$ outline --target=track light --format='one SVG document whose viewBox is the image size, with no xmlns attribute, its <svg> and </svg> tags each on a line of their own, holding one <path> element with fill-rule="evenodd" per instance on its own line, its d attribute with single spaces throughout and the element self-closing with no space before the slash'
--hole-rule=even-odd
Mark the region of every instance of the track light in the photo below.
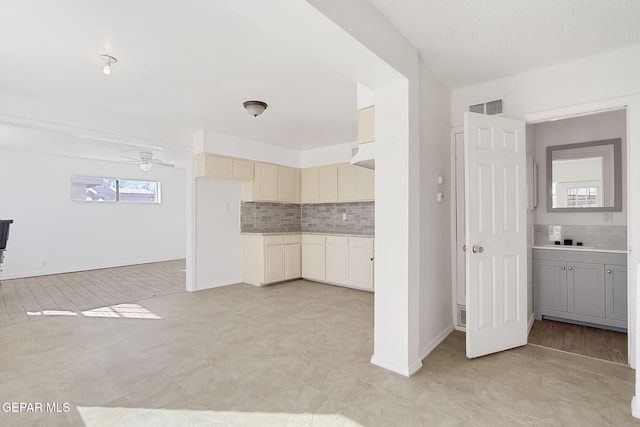
<svg viewBox="0 0 640 427">
<path fill-rule="evenodd" d="M 110 75 L 111 71 L 111 65 L 117 63 L 117 58 L 114 57 L 109 55 L 103 54 L 104 55 L 100 55 L 100 57 L 104 62 L 103 73 L 106 75 Z"/>
</svg>

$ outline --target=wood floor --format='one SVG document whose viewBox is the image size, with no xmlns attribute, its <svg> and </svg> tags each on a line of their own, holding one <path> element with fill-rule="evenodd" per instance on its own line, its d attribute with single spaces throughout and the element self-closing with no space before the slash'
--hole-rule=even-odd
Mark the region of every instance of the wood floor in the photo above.
<svg viewBox="0 0 640 427">
<path fill-rule="evenodd" d="M 537 345 L 623 364 L 628 364 L 627 334 L 618 332 L 584 326 L 548 320 L 535 320 L 528 338 L 529 344 Z"/>
<path fill-rule="evenodd" d="M 8 280 L 3 280 L 0 289 L 0 327 L 56 316 L 69 315 L 79 315 L 85 311 L 139 300 L 152 297 L 172 294 L 185 291 L 185 260 L 170 261 L 88 271 Z"/>
</svg>

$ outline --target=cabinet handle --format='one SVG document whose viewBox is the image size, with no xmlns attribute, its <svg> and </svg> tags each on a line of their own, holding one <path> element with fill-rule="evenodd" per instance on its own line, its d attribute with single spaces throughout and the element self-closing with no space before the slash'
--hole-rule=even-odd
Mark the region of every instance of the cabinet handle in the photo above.
<svg viewBox="0 0 640 427">
<path fill-rule="evenodd" d="M 607 273 L 610 274 L 612 273 L 612 270 L 607 270 Z"/>
<path fill-rule="evenodd" d="M 564 270 L 567 268 L 564 266 L 562 266 L 561 269 Z"/>
<path fill-rule="evenodd" d="M 573 271 L 573 267 L 570 266 L 570 267 L 567 268 L 571 271 L 572 269 Z"/>
<path fill-rule="evenodd" d="M 372 257 L 371 256 L 370 261 L 374 261 L 374 257 Z"/>
</svg>

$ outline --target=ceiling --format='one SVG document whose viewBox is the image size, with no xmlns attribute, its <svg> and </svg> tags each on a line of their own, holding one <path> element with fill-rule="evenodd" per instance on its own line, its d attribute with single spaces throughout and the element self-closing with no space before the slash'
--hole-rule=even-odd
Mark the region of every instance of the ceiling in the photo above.
<svg viewBox="0 0 640 427">
<path fill-rule="evenodd" d="M 308 149 L 356 140 L 356 82 L 335 71 L 333 67 L 255 22 L 246 11 L 247 3 L 203 0 L 159 1 L 93 0 L 23 0 L 4 4 L 0 16 L 0 94 L 86 112 L 86 116 L 103 114 L 140 119 L 146 124 L 185 129 L 205 129 L 263 141 L 295 149 Z M 640 1 L 636 0 L 454 0 L 370 0 L 416 46 L 426 62 L 447 85 L 456 88 L 639 43 Z M 101 146 L 102 157 L 128 155 L 143 147 L 113 138 L 84 138 L 75 133 L 72 141 L 59 131 L 51 141 L 67 141 L 66 150 L 96 152 Z M 11 144 L 36 147 L 43 134 L 0 126 L 0 147 L 13 137 Z M 260 99 L 270 104 L 265 114 L 253 119 L 242 107 L 243 100 Z M 150 143 L 165 144 L 164 159 L 171 162 L 171 148 L 181 144 L 188 150 L 192 140 L 171 141 L 159 139 Z M 109 54 L 119 58 L 110 76 L 103 75 L 100 54 Z M 287 7 L 286 3 L 270 6 L 271 13 L 277 13 L 277 7 Z"/>
<path fill-rule="evenodd" d="M 516 74 L 640 43 L 640 0 L 493 0 L 370 0 L 419 51 L 421 56 L 437 76 L 452 89 Z"/>
<path fill-rule="evenodd" d="M 277 36 L 261 29 L 242 14 L 241 2 L 215 2 L 200 0 L 165 1 L 135 0 L 86 1 L 82 0 L 23 0 L 4 4 L 0 16 L 0 93 L 66 106 L 137 117 L 148 121 L 196 129 L 203 128 L 299 149 L 356 141 L 356 83 L 302 52 L 295 50 Z M 255 119 L 244 110 L 242 102 L 251 99 L 263 100 L 269 104 L 268 111 Z M 100 54 L 110 54 L 118 59 L 110 76 L 103 75 Z"/>
</svg>

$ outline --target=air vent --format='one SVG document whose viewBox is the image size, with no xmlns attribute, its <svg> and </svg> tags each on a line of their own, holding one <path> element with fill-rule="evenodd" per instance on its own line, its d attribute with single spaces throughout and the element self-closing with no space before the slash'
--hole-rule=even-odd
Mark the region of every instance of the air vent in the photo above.
<svg viewBox="0 0 640 427">
<path fill-rule="evenodd" d="M 457 325 L 461 327 L 466 327 L 466 307 L 464 306 L 458 305 L 457 308 Z"/>
<path fill-rule="evenodd" d="M 504 107 L 503 99 L 496 99 L 498 100 L 489 101 L 469 106 L 468 111 L 481 114 L 494 115 L 503 113 L 503 105 Z"/>
</svg>

